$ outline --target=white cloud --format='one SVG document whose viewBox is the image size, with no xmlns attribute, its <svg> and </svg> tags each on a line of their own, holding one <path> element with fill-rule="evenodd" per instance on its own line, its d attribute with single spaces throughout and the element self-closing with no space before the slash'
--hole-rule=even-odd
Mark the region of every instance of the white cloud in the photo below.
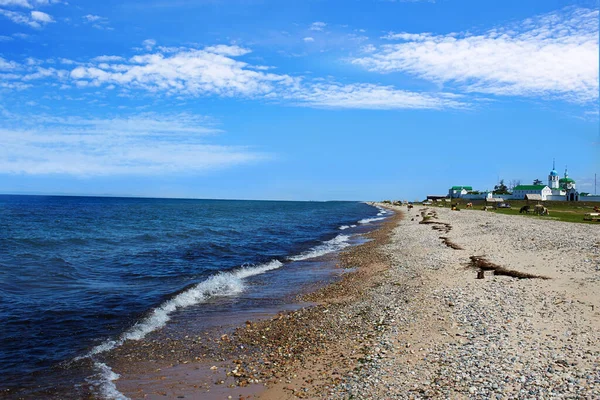
<svg viewBox="0 0 600 400">
<path fill-rule="evenodd" d="M 13 70 L 19 68 L 19 64 L 13 61 L 8 61 L 1 57 L 0 58 L 0 71 L 5 70 Z"/>
<path fill-rule="evenodd" d="M 156 44 L 156 41 L 152 39 L 146 39 L 148 40 L 144 40 L 142 44 L 143 45 L 145 49 L 149 51 L 153 49 L 153 48 Z"/>
<path fill-rule="evenodd" d="M 163 116 L 152 114 L 144 114 L 136 116 L 107 119 L 88 119 L 76 117 L 65 118 L 41 116 L 30 116 L 20 121 L 19 128 L 0 126 L 0 173 L 17 174 L 64 174 L 85 176 L 110 175 L 136 175 L 182 173 L 200 173 L 212 170 L 267 160 L 268 155 L 252 151 L 247 148 L 218 145 L 206 143 L 206 136 L 221 132 L 210 126 L 204 118 L 183 114 Z"/>
<path fill-rule="evenodd" d="M 54 22 L 53 18 L 48 14 L 43 12 L 37 11 L 31 11 L 31 16 L 33 20 L 44 23 L 50 23 Z"/>
<path fill-rule="evenodd" d="M 89 22 L 95 22 L 103 19 L 103 17 L 95 15 L 89 14 L 82 17 L 83 19 Z"/>
<path fill-rule="evenodd" d="M 252 96 L 263 95 L 275 91 L 277 85 L 293 85 L 297 80 L 288 76 L 264 72 L 244 62 L 236 60 L 232 57 L 248 53 L 249 50 L 236 46 L 213 46 L 201 50 L 193 49 L 180 50 L 172 54 L 159 53 L 138 55 L 125 62 L 116 62 L 112 64 L 102 64 L 72 69 L 70 76 L 78 86 L 98 86 L 111 84 L 122 87 L 143 89 L 152 92 L 160 92 L 172 95 L 190 95 L 195 96 L 213 94 L 224 96 Z"/>
<path fill-rule="evenodd" d="M 466 104 L 462 103 L 459 96 L 448 93 L 422 93 L 400 90 L 393 87 L 370 84 L 352 84 L 344 85 L 336 83 L 331 84 L 317 83 L 305 87 L 289 96 L 291 100 L 300 102 L 306 105 L 320 107 L 361 109 L 381 109 L 385 110 L 400 109 L 432 109 L 455 108 L 465 108 Z"/>
<path fill-rule="evenodd" d="M 35 69 L 31 70 L 26 74 L 21 76 L 21 80 L 26 81 L 36 80 L 40 79 L 53 78 L 60 80 L 65 80 L 68 76 L 68 71 L 52 68 L 36 67 Z"/>
<path fill-rule="evenodd" d="M 313 23 L 312 23 L 309 29 L 315 31 L 323 31 L 327 24 L 323 22 L 315 22 Z"/>
<path fill-rule="evenodd" d="M 237 46 L 216 45 L 202 49 L 178 49 L 162 54 L 159 47 L 155 53 L 140 54 L 128 59 L 117 56 L 101 55 L 87 62 L 71 62 L 77 65 L 69 70 L 63 62 L 48 67 L 42 60 L 28 59 L 22 64 L 4 60 L 0 65 L 11 72 L 6 74 L 3 81 L 10 82 L 14 89 L 22 90 L 27 82 L 38 80 L 39 84 L 58 85 L 62 88 L 98 91 L 100 89 L 117 91 L 117 96 L 132 96 L 135 90 L 142 90 L 153 96 L 199 97 L 210 96 L 249 98 L 272 102 L 280 102 L 301 106 L 316 107 L 366 109 L 426 109 L 465 108 L 469 107 L 464 98 L 448 93 L 422 93 L 403 90 L 390 86 L 362 83 L 341 84 L 330 79 L 310 79 L 268 72 L 269 67 L 242 62 L 234 58 L 248 54 L 250 50 Z"/>
<path fill-rule="evenodd" d="M 19 7 L 32 8 L 31 4 L 26 0 L 0 0 L 0 6 L 15 6 Z"/>
<path fill-rule="evenodd" d="M 316 40 L 312 37 L 307 37 L 303 38 L 303 41 L 308 43 L 309 42 L 313 42 Z"/>
<path fill-rule="evenodd" d="M 98 56 L 92 59 L 92 61 L 105 62 L 113 62 L 124 61 L 124 58 L 119 56 L 115 56 L 101 55 L 103 56 Z"/>
<path fill-rule="evenodd" d="M 49 23 L 54 22 L 51 16 L 45 13 L 38 11 L 31 11 L 29 15 L 25 13 L 13 11 L 2 9 L 0 9 L 0 14 L 6 17 L 15 23 L 29 26 L 35 28 L 40 28 Z"/>
<path fill-rule="evenodd" d="M 386 35 L 382 36 L 382 39 L 391 40 L 417 41 L 424 41 L 432 38 L 433 36 L 429 33 L 412 34 L 404 32 L 396 33 L 391 32 Z"/>
<path fill-rule="evenodd" d="M 365 53 L 372 53 L 376 51 L 377 49 L 374 45 L 370 44 L 366 44 L 368 45 L 362 46 L 360 50 Z"/>
<path fill-rule="evenodd" d="M 32 8 L 35 6 L 46 6 L 52 4 L 64 3 L 60 0 L 0 0 L 0 6 L 15 7 Z"/>
<path fill-rule="evenodd" d="M 383 73 L 399 71 L 415 75 L 435 82 L 455 84 L 460 90 L 501 95 L 560 98 L 569 101 L 581 103 L 597 101 L 599 88 L 598 45 L 598 10 L 570 8 L 544 15 L 502 28 L 494 29 L 477 35 L 463 34 L 434 35 L 427 33 L 420 34 L 398 33 L 385 35 L 384 39 L 404 41 L 403 43 L 383 45 L 374 53 L 361 58 L 356 58 L 351 61 L 372 71 Z"/>
<path fill-rule="evenodd" d="M 0 42 L 5 41 L 10 41 L 14 40 L 14 38 L 9 36 L 0 35 Z"/>
<path fill-rule="evenodd" d="M 211 53 L 224 55 L 227 56 L 236 57 L 248 54 L 252 51 L 248 49 L 237 46 L 223 45 L 217 45 L 215 46 L 206 47 L 204 50 Z"/>
<path fill-rule="evenodd" d="M 86 24 L 91 24 L 92 27 L 97 29 L 106 30 L 113 30 L 113 28 L 109 26 L 109 22 L 107 18 L 98 15 L 88 14 L 82 17 L 82 18 Z"/>
</svg>

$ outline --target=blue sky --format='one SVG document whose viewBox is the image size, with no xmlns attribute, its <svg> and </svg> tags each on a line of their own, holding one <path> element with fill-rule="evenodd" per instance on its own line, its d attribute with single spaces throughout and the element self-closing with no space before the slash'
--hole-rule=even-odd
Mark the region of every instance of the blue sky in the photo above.
<svg viewBox="0 0 600 400">
<path fill-rule="evenodd" d="M 452 0 L 410 1 L 356 0 L 128 0 L 122 1 L 0 0 L 0 193 L 115 195 L 172 197 L 314 200 L 418 199 L 427 194 L 444 194 L 451 185 L 470 185 L 483 190 L 492 188 L 500 178 L 528 183 L 537 178 L 546 181 L 554 157 L 561 175 L 566 164 L 580 191 L 593 191 L 594 172 L 600 174 L 598 0 L 522 0 L 484 1 Z"/>
</svg>

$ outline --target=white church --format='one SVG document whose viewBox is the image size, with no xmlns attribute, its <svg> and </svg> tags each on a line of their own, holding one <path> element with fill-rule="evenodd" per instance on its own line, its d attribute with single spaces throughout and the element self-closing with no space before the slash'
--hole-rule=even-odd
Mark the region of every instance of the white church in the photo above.
<svg viewBox="0 0 600 400">
<path fill-rule="evenodd" d="M 513 190 L 512 199 L 525 199 L 528 194 L 540 195 L 542 200 L 561 201 L 580 201 L 580 195 L 576 188 L 576 182 L 571 178 L 569 178 L 567 168 L 565 168 L 564 178 L 561 178 L 556 170 L 554 163 L 553 168 L 548 177 L 548 185 L 518 185 Z"/>
</svg>

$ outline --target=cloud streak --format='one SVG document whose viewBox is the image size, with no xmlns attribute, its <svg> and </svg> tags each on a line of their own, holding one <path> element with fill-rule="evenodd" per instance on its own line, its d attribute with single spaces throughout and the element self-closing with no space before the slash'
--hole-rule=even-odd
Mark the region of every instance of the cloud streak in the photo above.
<svg viewBox="0 0 600 400">
<path fill-rule="evenodd" d="M 533 18 L 501 28 L 493 29 L 476 35 L 464 33 L 458 34 L 436 35 L 429 33 L 389 33 L 382 39 L 402 41 L 400 43 L 383 45 L 367 56 L 351 59 L 352 63 L 378 73 L 403 72 L 439 83 L 454 85 L 461 91 L 483 93 L 504 96 L 514 96 L 558 98 L 577 103 L 587 103 L 597 101 L 599 88 L 598 79 L 598 35 L 598 10 L 578 8 L 569 8 Z"/>
<path fill-rule="evenodd" d="M 449 93 L 422 93 L 400 90 L 393 87 L 373 84 L 347 84 L 331 83 L 327 84 L 317 83 L 312 85 L 308 85 L 299 91 L 290 96 L 290 100 L 295 101 L 302 105 L 317 107 L 347 109 L 391 110 L 398 109 L 433 109 L 456 108 L 467 108 L 466 104 L 461 101 L 460 97 Z"/>
<path fill-rule="evenodd" d="M 84 87 L 88 86 L 117 85 L 128 88 L 167 93 L 171 95 L 188 95 L 197 96 L 213 94 L 229 97 L 236 96 L 250 97 L 270 94 L 279 85 L 293 85 L 297 80 L 287 75 L 281 75 L 263 72 L 259 66 L 254 66 L 232 58 L 246 54 L 250 51 L 237 46 L 225 46 L 221 45 L 197 49 L 183 49 L 170 53 L 155 52 L 135 56 L 124 62 L 102 63 L 94 65 L 77 67 L 70 72 L 70 77 L 79 86 Z"/>
<path fill-rule="evenodd" d="M 57 0 L 30 0 L 32 1 L 26 0 L 0 0 L 0 6 L 13 7 L 17 7 L 28 8 L 30 9 L 35 7 L 33 6 L 44 6 L 52 4 L 61 3 L 61 1 Z"/>
<path fill-rule="evenodd" d="M 208 143 L 206 137 L 222 132 L 209 125 L 205 118 L 185 114 L 169 115 L 142 114 L 136 116 L 102 119 L 88 119 L 77 117 L 30 116 L 26 118 L 11 118 L 21 121 L 18 128 L 10 126 L 0 126 L 0 173 L 11 174 L 29 174 L 36 175 L 63 174 L 81 176 L 132 175 L 198 173 L 267 160 L 269 156 L 244 147 L 226 146 Z"/>
<path fill-rule="evenodd" d="M 111 90 L 115 89 L 126 95 L 141 90 L 151 96 L 204 97 L 212 96 L 246 98 L 295 105 L 321 108 L 378 109 L 426 109 L 463 108 L 467 106 L 461 98 L 450 93 L 424 93 L 401 90 L 390 86 L 362 83 L 342 83 L 329 79 L 308 79 L 303 77 L 267 72 L 272 67 L 247 63 L 236 59 L 250 53 L 249 49 L 237 46 L 215 45 L 200 49 L 156 47 L 154 40 L 150 51 L 127 59 L 113 55 L 104 55 L 93 58 L 87 62 L 62 61 L 63 66 L 77 64 L 71 69 L 48 67 L 37 61 L 20 64 L 0 58 L 0 70 L 5 70 L 6 88 L 23 90 L 30 81 L 44 80 L 78 88 L 97 90 L 103 87 Z"/>
</svg>

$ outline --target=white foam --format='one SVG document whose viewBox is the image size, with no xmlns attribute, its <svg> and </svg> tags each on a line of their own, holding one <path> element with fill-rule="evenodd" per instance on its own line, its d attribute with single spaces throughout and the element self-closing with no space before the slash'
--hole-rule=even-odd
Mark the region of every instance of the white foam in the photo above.
<svg viewBox="0 0 600 400">
<path fill-rule="evenodd" d="M 339 235 L 334 238 L 319 245 L 311 249 L 306 252 L 299 255 L 288 258 L 293 261 L 299 261 L 317 257 L 340 250 L 351 245 L 348 243 L 350 236 L 346 235 Z"/>
<path fill-rule="evenodd" d="M 116 400 L 131 400 L 126 396 L 117 390 L 114 380 L 115 381 L 120 378 L 120 375 L 115 373 L 108 365 L 100 362 L 95 362 L 94 367 L 98 372 L 95 376 L 95 380 L 90 381 L 97 389 L 100 396 L 105 399 Z"/>
<path fill-rule="evenodd" d="M 382 208 L 378 207 L 377 206 L 378 212 L 377 216 L 381 216 L 387 214 L 388 212 L 388 211 Z"/>
<path fill-rule="evenodd" d="M 118 340 L 108 340 L 95 347 L 87 354 L 75 359 L 92 358 L 96 355 L 113 349 L 120 346 L 127 340 L 139 340 L 143 338 L 149 333 L 165 326 L 174 311 L 205 302 L 211 298 L 233 296 L 242 292 L 245 287 L 243 280 L 249 277 L 261 274 L 284 266 L 280 261 L 274 260 L 268 263 L 255 266 L 246 266 L 234 271 L 220 273 L 209 278 L 188 289 L 163 303 L 152 311 L 149 315 L 137 323 L 123 334 Z M 119 375 L 113 372 L 106 364 L 95 361 L 94 365 L 98 373 L 92 383 L 97 386 L 101 395 L 106 399 L 122 400 L 129 399 L 117 390 L 114 381 L 118 379 Z"/>
<path fill-rule="evenodd" d="M 343 225 L 339 227 L 339 230 L 345 230 L 350 228 L 351 227 L 347 225 Z"/>
<path fill-rule="evenodd" d="M 360 224 L 365 224 L 377 221 L 383 220 L 386 218 L 382 217 L 376 217 L 372 218 L 369 218 L 363 219 L 357 222 Z"/>
</svg>

